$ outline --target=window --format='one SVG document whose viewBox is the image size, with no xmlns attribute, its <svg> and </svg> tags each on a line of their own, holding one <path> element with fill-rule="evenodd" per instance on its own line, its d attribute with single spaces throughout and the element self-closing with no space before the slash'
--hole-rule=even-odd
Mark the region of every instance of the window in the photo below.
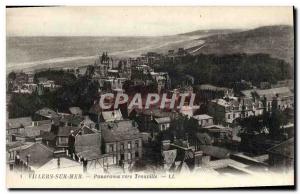
<svg viewBox="0 0 300 194">
<path fill-rule="evenodd" d="M 128 153 L 128 160 L 131 160 L 132 156 L 131 158 L 131 153 Z"/>
<path fill-rule="evenodd" d="M 235 119 L 235 114 L 233 114 L 233 119 Z"/>
<path fill-rule="evenodd" d="M 131 142 L 129 140 L 127 147 L 129 149 L 131 149 Z"/>
<path fill-rule="evenodd" d="M 137 150 L 135 153 L 135 158 L 138 158 L 139 156 L 139 154 Z"/>
<path fill-rule="evenodd" d="M 139 141 L 137 139 L 135 142 L 135 147 L 138 148 L 139 146 Z"/>
<path fill-rule="evenodd" d="M 228 115 L 228 119 L 230 119 L 231 118 L 229 113 Z"/>
<path fill-rule="evenodd" d="M 120 150 L 124 150 L 124 143 L 121 143 L 120 146 Z"/>
<path fill-rule="evenodd" d="M 113 144 L 110 144 L 109 147 L 109 152 L 113 152 Z"/>
</svg>

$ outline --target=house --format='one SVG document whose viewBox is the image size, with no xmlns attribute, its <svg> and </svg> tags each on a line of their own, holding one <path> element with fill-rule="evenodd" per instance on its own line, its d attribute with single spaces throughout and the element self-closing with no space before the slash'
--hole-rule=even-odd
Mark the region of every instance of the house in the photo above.
<svg viewBox="0 0 300 194">
<path fill-rule="evenodd" d="M 69 148 L 69 137 L 73 132 L 78 130 L 79 129 L 78 127 L 68 126 L 60 126 L 58 129 L 58 131 L 56 135 L 57 136 L 56 143 L 56 147 L 59 148 L 65 149 Z"/>
<path fill-rule="evenodd" d="M 103 111 L 101 115 L 104 122 L 116 121 L 121 120 L 123 119 L 121 111 L 119 109 L 117 110 L 107 111 Z"/>
<path fill-rule="evenodd" d="M 35 141 L 37 137 L 40 137 L 41 133 L 46 132 L 50 132 L 52 127 L 51 123 L 42 125 L 34 126 L 28 126 L 19 128 L 19 129 L 16 133 L 12 133 L 11 136 L 11 141 Z"/>
<path fill-rule="evenodd" d="M 18 118 L 8 119 L 6 125 L 7 123 L 6 130 L 7 139 L 10 143 L 11 140 L 11 134 L 14 134 L 19 132 L 21 127 L 22 128 L 29 126 L 32 126 L 32 121 L 31 117 L 20 117 Z"/>
<path fill-rule="evenodd" d="M 293 108 L 294 106 L 294 95 L 288 87 L 280 87 L 278 88 L 274 88 L 262 90 L 258 89 L 254 90 L 254 95 L 258 98 L 265 103 L 264 106 L 266 109 L 266 111 L 271 111 L 272 107 L 275 106 L 275 108 L 280 109 L 278 110 L 283 110 L 287 108 Z"/>
<path fill-rule="evenodd" d="M 125 163 L 131 163 L 137 159 L 142 158 L 142 137 L 139 131 L 133 121 L 129 120 L 123 120 L 119 121 L 100 123 L 99 129 L 100 129 L 104 143 L 104 153 L 113 156 L 113 163 L 121 166 Z"/>
<path fill-rule="evenodd" d="M 155 121 L 153 120 L 156 118 L 163 118 L 168 117 L 171 119 L 177 118 L 178 114 L 177 112 L 169 112 L 161 110 L 157 108 L 143 110 L 136 108 L 130 112 L 130 118 L 135 118 L 135 120 L 138 124 L 139 129 L 143 132 L 148 132 L 153 133 L 153 131 L 156 127 L 157 125 Z"/>
<path fill-rule="evenodd" d="M 232 88 L 220 87 L 208 84 L 201 84 L 203 85 L 199 85 L 195 86 L 196 95 L 197 93 L 203 99 L 211 100 L 213 99 L 227 97 L 233 97 L 234 95 L 233 89 Z"/>
<path fill-rule="evenodd" d="M 233 97 L 233 98 L 211 100 L 208 105 L 208 111 L 209 115 L 212 115 L 217 123 L 232 123 L 238 118 L 245 118 L 251 116 L 257 115 L 261 115 L 263 112 L 263 108 L 262 103 L 256 102 L 249 98 L 237 98 Z"/>
<path fill-rule="evenodd" d="M 169 117 L 163 117 L 159 118 L 155 118 L 154 121 L 154 122 L 159 132 L 160 131 L 164 131 L 170 128 L 171 118 Z"/>
<path fill-rule="evenodd" d="M 38 173 L 51 171 L 54 172 L 68 172 L 72 171 L 73 173 L 77 172 L 81 173 L 83 168 L 81 163 L 68 158 L 65 156 L 58 155 L 54 150 L 40 143 L 34 143 L 28 147 L 19 151 L 14 158 L 13 169 L 17 171 L 30 172 Z"/>
<path fill-rule="evenodd" d="M 291 138 L 279 144 L 274 146 L 267 150 L 267 151 L 269 155 L 269 164 L 273 169 L 277 169 L 283 168 L 287 169 L 294 168 L 294 160 L 295 156 L 294 151 L 294 138 Z"/>
<path fill-rule="evenodd" d="M 29 147 L 18 152 L 15 158 L 15 167 L 17 170 L 20 169 L 27 171 L 35 171 L 51 160 L 53 157 L 54 151 L 46 146 L 40 143 L 34 143 Z"/>
<path fill-rule="evenodd" d="M 200 127 L 204 127 L 213 125 L 213 117 L 210 116 L 206 114 L 203 114 L 199 115 L 194 115 L 193 118 L 197 120 Z"/>
<path fill-rule="evenodd" d="M 212 139 L 212 143 L 216 144 L 223 143 L 227 143 L 232 141 L 233 137 L 233 129 L 229 127 L 227 127 L 220 125 L 211 125 L 209 126 L 205 126 L 204 129 L 207 129 L 208 132 L 207 132 Z"/>
</svg>

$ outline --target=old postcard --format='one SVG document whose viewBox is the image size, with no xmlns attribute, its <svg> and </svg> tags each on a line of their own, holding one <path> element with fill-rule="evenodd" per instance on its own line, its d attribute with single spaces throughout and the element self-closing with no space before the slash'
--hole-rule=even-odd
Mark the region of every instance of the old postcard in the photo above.
<svg viewBox="0 0 300 194">
<path fill-rule="evenodd" d="M 295 172 L 294 103 L 294 30 L 293 7 L 150 7 L 88 7 L 56 6 L 50 7 L 6 7 L 6 14 L 6 179 L 8 188 L 166 188 L 231 188 L 285 186 L 294 188 Z"/>
</svg>

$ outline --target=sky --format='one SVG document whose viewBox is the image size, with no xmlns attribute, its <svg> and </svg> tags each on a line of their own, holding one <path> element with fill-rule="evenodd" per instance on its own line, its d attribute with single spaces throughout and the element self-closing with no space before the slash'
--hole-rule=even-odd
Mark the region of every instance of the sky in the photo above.
<svg viewBox="0 0 300 194">
<path fill-rule="evenodd" d="M 147 7 L 40 7 L 18 8 L 6 8 L 6 32 L 7 36 L 155 36 L 170 35 L 188 32 L 196 30 L 219 29 L 249 29 L 261 26 L 270 25 L 280 25 L 282 24 L 293 25 L 293 7 L 153 7 L 149 6 Z"/>
</svg>

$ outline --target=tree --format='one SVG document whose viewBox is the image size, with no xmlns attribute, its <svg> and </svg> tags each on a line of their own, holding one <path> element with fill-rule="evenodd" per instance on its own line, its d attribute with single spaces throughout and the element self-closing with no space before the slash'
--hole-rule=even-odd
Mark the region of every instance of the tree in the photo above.
<svg viewBox="0 0 300 194">
<path fill-rule="evenodd" d="M 273 139 L 280 139 L 282 136 L 283 132 L 281 128 L 283 125 L 287 124 L 287 119 L 286 115 L 282 112 L 278 110 L 274 110 L 271 114 L 270 116 L 269 123 L 270 134 Z"/>
<path fill-rule="evenodd" d="M 8 74 L 8 78 L 9 80 L 13 80 L 13 82 L 16 78 L 16 73 L 13 71 Z"/>
</svg>

